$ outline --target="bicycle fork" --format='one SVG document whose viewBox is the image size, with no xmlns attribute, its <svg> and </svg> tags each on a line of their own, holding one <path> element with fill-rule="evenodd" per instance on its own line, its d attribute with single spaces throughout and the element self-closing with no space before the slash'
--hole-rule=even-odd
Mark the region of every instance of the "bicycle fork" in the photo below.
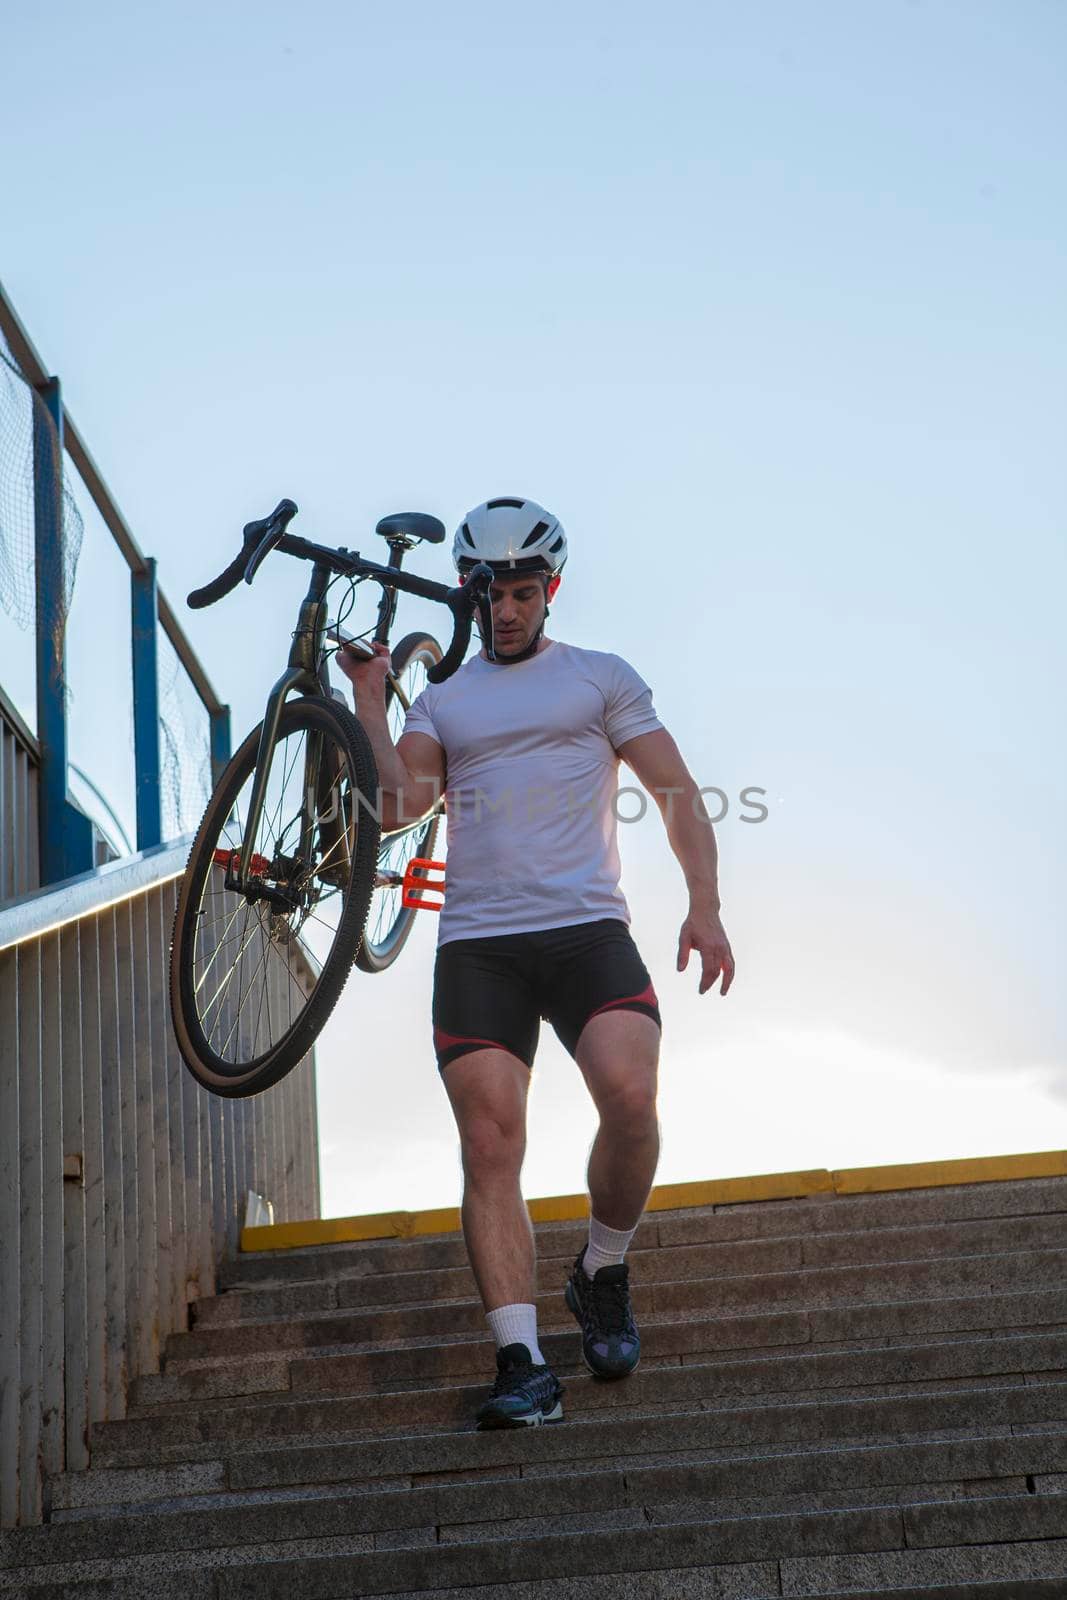
<svg viewBox="0 0 1067 1600">
<path fill-rule="evenodd" d="M 295 908 L 292 896 L 263 883 L 262 879 L 271 862 L 254 848 L 264 810 L 282 712 L 288 695 L 292 690 L 308 691 L 307 675 L 303 667 L 289 667 L 272 689 L 268 697 L 257 750 L 252 789 L 240 847 L 231 853 L 226 863 L 225 888 L 242 895 L 251 903 L 258 899 L 266 899 L 277 911 L 290 912 Z M 301 809 L 301 833 L 300 850 L 303 855 L 310 838 L 305 802 Z M 310 749 L 304 765 L 310 765 Z"/>
<path fill-rule="evenodd" d="M 296 692 L 310 696 L 329 694 L 328 680 L 321 679 L 317 668 L 326 613 L 325 598 L 331 570 L 316 562 L 308 595 L 302 605 L 287 667 L 268 696 L 255 762 L 253 786 L 235 873 L 233 853 L 227 862 L 225 887 L 244 896 L 250 903 L 262 898 L 283 914 L 295 910 L 298 903 L 291 890 L 287 893 L 261 881 L 271 863 L 253 849 L 262 819 L 282 714 L 289 693 Z M 319 827 L 322 858 L 331 860 L 330 877 L 344 883 L 350 870 L 349 831 L 339 803 L 341 770 L 326 771 L 332 763 L 322 758 L 327 745 L 323 733 L 308 730 L 305 758 L 304 785 L 301 799 L 298 859 L 310 866 L 315 859 L 314 830 Z M 330 801 L 331 790 L 336 789 L 336 797 Z"/>
</svg>

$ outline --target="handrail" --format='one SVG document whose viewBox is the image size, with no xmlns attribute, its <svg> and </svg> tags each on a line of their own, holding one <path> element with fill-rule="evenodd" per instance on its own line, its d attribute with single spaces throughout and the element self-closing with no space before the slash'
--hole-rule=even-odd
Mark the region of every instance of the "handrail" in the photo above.
<svg viewBox="0 0 1067 1600">
<path fill-rule="evenodd" d="M 148 571 L 146 558 L 113 498 L 102 475 L 64 404 L 63 409 L 63 427 L 64 445 L 131 572 L 142 573 Z M 159 620 L 209 713 L 220 714 L 225 709 L 162 591 L 157 591 Z M 48 384 L 50 375 L 0 282 L 0 327 L 25 377 L 35 388 Z"/>
<path fill-rule="evenodd" d="M 0 910 L 0 951 L 36 938 L 84 915 L 105 909 L 167 880 L 181 876 L 186 866 L 192 835 L 187 835 L 176 841 L 140 852 L 132 857 L 119 859 L 39 890 Z"/>
<path fill-rule="evenodd" d="M 90 913 L 102 911 L 166 882 L 183 876 L 194 836 L 190 833 L 178 839 L 105 864 L 59 883 L 48 885 L 0 910 L 0 951 L 39 938 Z M 318 981 L 320 968 L 309 950 L 297 936 L 286 948 L 295 959 L 297 975 L 312 984 Z"/>
</svg>

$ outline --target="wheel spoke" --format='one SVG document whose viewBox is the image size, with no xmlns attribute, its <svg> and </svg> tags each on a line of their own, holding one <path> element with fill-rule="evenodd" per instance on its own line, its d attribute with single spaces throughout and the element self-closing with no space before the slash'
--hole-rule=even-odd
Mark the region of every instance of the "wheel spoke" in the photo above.
<svg viewBox="0 0 1067 1600">
<path fill-rule="evenodd" d="M 242 975 L 239 979 L 239 988 L 237 1010 L 228 1034 L 219 1049 L 219 1054 L 225 1058 L 227 1048 L 234 1033 L 239 1027 L 244 1007 L 243 996 L 244 992 L 243 969 L 245 965 L 244 957 L 255 931 L 253 930 L 252 936 L 244 942 L 238 958 L 238 962 L 242 969 Z M 262 920 L 257 911 L 256 925 L 262 932 Z M 265 946 L 265 950 L 269 952 L 269 941 Z"/>
<path fill-rule="evenodd" d="M 211 957 L 201 977 L 194 987 L 197 992 L 206 980 L 211 968 L 220 951 L 233 922 L 239 914 L 241 909 L 240 902 L 235 908 Z"/>
<path fill-rule="evenodd" d="M 219 1007 L 209 1038 L 213 1036 L 214 1029 L 221 1016 L 228 986 L 234 971 L 242 962 L 245 952 L 255 935 L 256 928 L 261 926 L 260 920 L 256 917 L 251 932 L 246 933 L 252 908 L 245 904 L 246 916 L 241 932 L 241 944 L 235 959 L 213 995 L 204 1009 L 203 1015 L 205 1019 L 217 999 L 219 1002 Z"/>
<path fill-rule="evenodd" d="M 293 739 L 293 757 L 290 763 L 288 747 L 283 755 L 283 770 L 281 782 L 278 793 L 278 800 L 271 818 L 270 827 L 274 833 L 276 841 L 275 849 L 280 850 L 282 840 L 291 824 L 287 824 L 285 830 L 279 835 L 277 827 L 281 812 L 289 776 L 295 763 L 298 741 Z M 287 747 L 291 744 L 288 737 L 285 741 Z"/>
</svg>

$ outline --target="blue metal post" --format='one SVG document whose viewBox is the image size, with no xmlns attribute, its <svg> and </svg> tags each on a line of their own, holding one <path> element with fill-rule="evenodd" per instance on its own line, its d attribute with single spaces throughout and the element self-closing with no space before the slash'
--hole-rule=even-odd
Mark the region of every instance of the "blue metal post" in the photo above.
<svg viewBox="0 0 1067 1600">
<path fill-rule="evenodd" d="M 65 659 L 65 576 L 63 514 L 63 409 L 59 379 L 52 377 L 36 391 L 42 404 L 33 406 L 36 620 L 36 682 L 37 732 L 40 748 L 39 799 L 39 859 L 42 887 L 93 868 L 93 830 L 87 816 L 69 802 L 67 790 L 68 762 Z"/>
<path fill-rule="evenodd" d="M 132 654 L 137 848 L 143 850 L 159 844 L 162 839 L 158 662 L 158 602 L 155 558 L 146 557 L 143 570 L 131 572 Z"/>
<path fill-rule="evenodd" d="M 231 757 L 231 730 L 230 707 L 226 705 L 221 705 L 210 713 L 210 744 L 212 779 L 212 785 L 217 784 L 222 771 Z"/>
</svg>

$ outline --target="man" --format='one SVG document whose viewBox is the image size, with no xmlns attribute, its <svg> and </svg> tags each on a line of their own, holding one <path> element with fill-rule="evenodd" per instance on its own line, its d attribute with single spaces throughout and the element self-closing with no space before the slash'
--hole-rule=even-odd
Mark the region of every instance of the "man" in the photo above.
<svg viewBox="0 0 1067 1600">
<path fill-rule="evenodd" d="M 505 498 L 483 503 L 465 517 L 454 538 L 453 557 L 461 577 L 481 560 L 493 566 L 491 639 L 455 675 L 418 696 L 394 748 L 385 715 L 386 646 L 370 661 L 338 658 L 355 687 L 357 710 L 375 749 L 387 831 L 425 814 L 444 790 L 448 817 L 448 870 L 434 979 L 433 1022 L 438 1064 L 460 1133 L 464 1178 L 462 1224 L 470 1260 L 497 1348 L 497 1379 L 477 1418 L 479 1428 L 537 1425 L 562 1420 L 561 1386 L 541 1355 L 536 1324 L 534 1241 L 520 1187 L 528 1082 L 542 1016 L 550 1022 L 582 1073 L 600 1117 L 586 1175 L 591 1202 L 589 1236 L 566 1286 L 566 1302 L 581 1326 L 584 1362 L 600 1378 L 622 1378 L 637 1365 L 641 1346 L 630 1303 L 626 1253 L 651 1189 L 659 1152 L 656 1088 L 660 1024 L 656 994 L 628 930 L 629 912 L 621 892 L 614 806 L 620 757 L 656 798 L 691 898 L 679 939 L 678 970 L 684 970 L 694 949 L 702 959 L 701 994 L 719 978 L 725 996 L 735 967 L 719 914 L 716 844 L 696 784 L 653 708 L 650 689 L 622 658 L 548 639 L 543 630 L 567 554 L 565 531 L 553 515 L 529 499 Z"/>
</svg>

